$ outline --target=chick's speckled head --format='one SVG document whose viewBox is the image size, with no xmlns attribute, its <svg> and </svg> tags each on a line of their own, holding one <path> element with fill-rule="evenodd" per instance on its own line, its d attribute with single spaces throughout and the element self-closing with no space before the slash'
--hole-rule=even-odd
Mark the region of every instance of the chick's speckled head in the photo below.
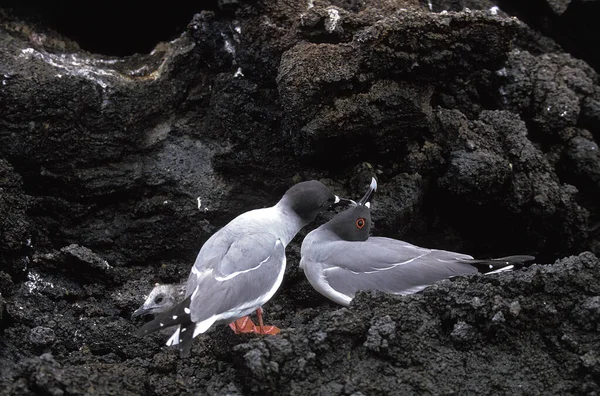
<svg viewBox="0 0 600 396">
<path fill-rule="evenodd" d="M 182 301 L 185 294 L 185 285 L 178 285 L 166 284 L 164 285 L 156 285 L 140 308 L 139 308 L 132 314 L 132 318 L 138 316 L 161 313 L 165 312 L 177 304 L 178 302 Z"/>
</svg>

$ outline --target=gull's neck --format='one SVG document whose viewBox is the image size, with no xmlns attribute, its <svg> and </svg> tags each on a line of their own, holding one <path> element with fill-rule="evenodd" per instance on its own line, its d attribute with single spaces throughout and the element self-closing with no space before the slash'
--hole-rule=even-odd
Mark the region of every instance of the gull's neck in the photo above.
<svg viewBox="0 0 600 396">
<path fill-rule="evenodd" d="M 280 200 L 276 205 L 271 208 L 276 212 L 281 221 L 281 237 L 285 247 L 292 240 L 300 229 L 304 227 L 308 222 L 304 221 L 284 200 Z"/>
</svg>

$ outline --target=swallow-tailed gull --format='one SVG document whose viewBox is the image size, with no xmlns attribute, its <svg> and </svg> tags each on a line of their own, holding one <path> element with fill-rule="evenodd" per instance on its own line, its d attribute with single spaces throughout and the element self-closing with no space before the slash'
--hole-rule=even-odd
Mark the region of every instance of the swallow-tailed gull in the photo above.
<svg viewBox="0 0 600 396">
<path fill-rule="evenodd" d="M 512 269 L 514 265 L 534 260 L 534 256 L 514 256 L 485 260 L 477 260 L 468 255 L 444 250 L 422 248 L 400 240 L 382 237 L 369 237 L 371 221 L 369 200 L 377 187 L 374 177 L 368 191 L 358 204 L 338 214 L 331 220 L 308 234 L 302 242 L 300 265 L 312 286 L 321 294 L 339 304 L 348 306 L 358 291 L 375 290 L 387 293 L 402 295 L 412 294 L 420 291 L 437 281 L 456 276 L 480 272 L 487 273 Z"/>
<path fill-rule="evenodd" d="M 282 282 L 286 264 L 285 248 L 300 229 L 314 220 L 317 214 L 341 200 L 320 182 L 314 180 L 299 183 L 290 188 L 275 206 L 249 211 L 238 216 L 209 238 L 200 250 L 187 282 L 185 297 L 181 302 L 166 312 L 157 315 L 136 333 L 141 336 L 166 327 L 179 326 L 166 345 L 178 345 L 181 357 L 189 355 L 193 338 L 207 331 L 214 323 L 229 323 L 244 318 L 253 311 L 257 311 L 261 333 L 276 334 L 280 330 L 273 326 L 265 327 L 262 322 L 261 306 L 273 296 Z"/>
</svg>

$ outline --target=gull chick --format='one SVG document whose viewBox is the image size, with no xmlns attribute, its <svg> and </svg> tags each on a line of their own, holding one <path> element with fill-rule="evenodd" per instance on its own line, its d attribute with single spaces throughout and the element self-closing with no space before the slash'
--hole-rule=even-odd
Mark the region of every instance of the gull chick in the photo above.
<svg viewBox="0 0 600 396">
<path fill-rule="evenodd" d="M 185 293 L 185 284 L 156 284 L 142 305 L 132 314 L 132 318 L 145 315 L 152 314 L 154 315 L 168 311 L 175 306 L 175 305 L 183 300 Z"/>
</svg>

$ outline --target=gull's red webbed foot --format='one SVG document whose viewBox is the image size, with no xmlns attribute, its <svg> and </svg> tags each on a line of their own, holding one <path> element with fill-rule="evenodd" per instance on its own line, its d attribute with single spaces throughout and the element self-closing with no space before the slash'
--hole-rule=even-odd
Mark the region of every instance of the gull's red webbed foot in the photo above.
<svg viewBox="0 0 600 396">
<path fill-rule="evenodd" d="M 255 333 L 256 326 L 249 316 L 245 316 L 229 324 L 229 327 L 233 330 L 235 334 L 250 333 Z"/>
<path fill-rule="evenodd" d="M 270 325 L 264 325 L 263 321 L 262 314 L 263 313 L 262 308 L 258 308 L 256 312 L 259 321 L 259 325 L 257 327 L 255 324 L 255 333 L 260 334 L 265 334 L 274 335 L 279 334 L 281 330 L 278 327 Z"/>
</svg>

